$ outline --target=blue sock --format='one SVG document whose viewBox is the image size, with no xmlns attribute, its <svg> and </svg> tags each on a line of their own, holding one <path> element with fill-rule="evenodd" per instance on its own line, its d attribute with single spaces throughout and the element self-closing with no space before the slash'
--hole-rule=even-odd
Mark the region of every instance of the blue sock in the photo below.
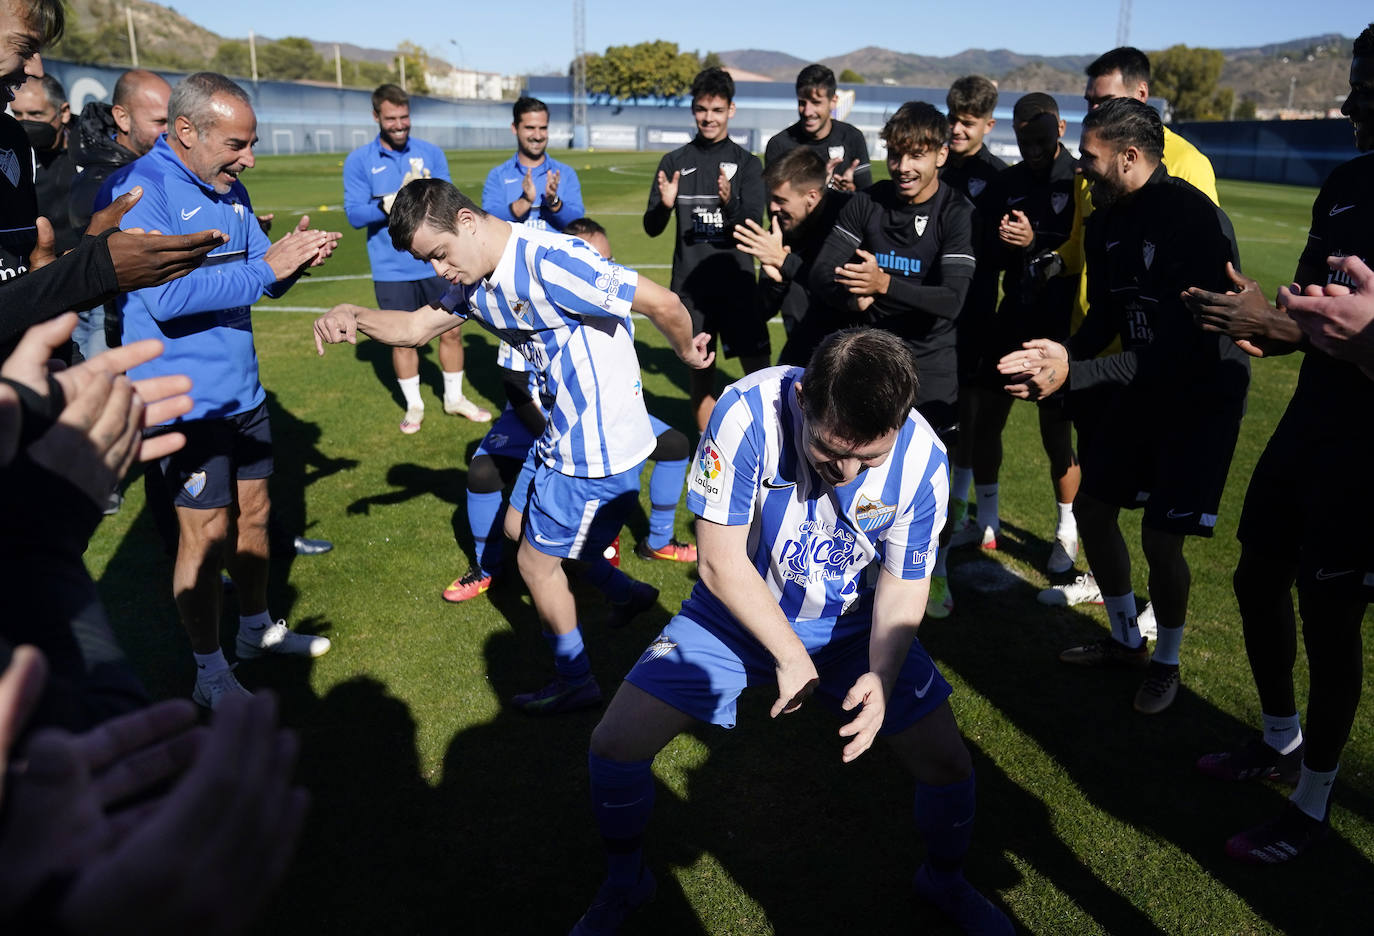
<svg viewBox="0 0 1374 936">
<path fill-rule="evenodd" d="M 583 577 L 586 581 L 605 595 L 610 602 L 623 603 L 630 599 L 633 582 L 624 572 L 613 566 L 603 557 L 599 557 L 588 561 Z"/>
<path fill-rule="evenodd" d="M 575 628 L 572 632 L 560 635 L 545 631 L 544 636 L 553 651 L 556 671 L 562 679 L 573 682 L 579 682 L 590 674 L 590 666 L 579 628 Z"/>
<path fill-rule="evenodd" d="M 927 862 L 933 878 L 937 883 L 961 876 L 964 858 L 970 846 L 975 808 L 975 777 L 972 773 L 963 781 L 941 787 L 917 783 L 914 808 L 916 826 L 923 838 L 927 849 Z"/>
<path fill-rule="evenodd" d="M 478 565 L 484 572 L 491 574 L 498 571 L 502 557 L 504 536 L 502 528 L 504 499 L 502 491 L 482 493 L 468 491 L 466 501 L 469 526 L 473 537 Z"/>
<path fill-rule="evenodd" d="M 629 762 L 609 761 L 589 752 L 588 759 L 593 810 L 607 853 L 608 879 L 612 885 L 628 888 L 638 883 L 643 860 L 642 849 L 643 836 L 652 812 L 655 794 L 655 785 L 651 769 L 652 759 Z"/>
<path fill-rule="evenodd" d="M 649 522 L 648 545 L 654 549 L 664 548 L 671 539 L 674 531 L 676 509 L 684 487 L 689 463 L 685 458 L 681 460 L 656 462 L 650 475 L 650 491 L 651 511 Z"/>
</svg>

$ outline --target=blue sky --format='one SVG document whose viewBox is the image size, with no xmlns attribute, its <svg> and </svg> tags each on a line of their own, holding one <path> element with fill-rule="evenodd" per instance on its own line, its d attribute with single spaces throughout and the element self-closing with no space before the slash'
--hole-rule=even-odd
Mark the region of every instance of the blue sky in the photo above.
<svg viewBox="0 0 1374 936">
<path fill-rule="evenodd" d="M 1102 51 L 1116 44 L 1118 9 L 1110 0 L 1059 0 L 1057 17 L 1044 15 L 1050 4 L 988 0 L 982 3 L 875 0 L 857 6 L 835 0 L 792 0 L 785 18 L 769 16 L 783 4 L 680 0 L 672 5 L 623 0 L 587 0 L 587 48 L 596 52 L 610 46 L 662 38 L 699 51 L 750 48 L 777 50 L 812 60 L 872 45 L 927 55 L 950 55 L 971 47 L 1006 48 L 1031 55 L 1080 54 Z M 565 68 L 572 56 L 572 2 L 553 0 L 507 7 L 503 4 L 414 0 L 393 6 L 377 0 L 296 0 L 239 0 L 232 4 L 207 0 L 176 0 L 175 9 L 222 36 L 245 37 L 249 29 L 269 37 L 296 35 L 386 49 L 408 39 L 457 64 L 485 71 L 524 73 Z M 1351 0 L 1332 0 L 1314 5 L 1291 2 L 1223 0 L 1134 0 L 1129 42 L 1149 50 L 1179 43 L 1223 47 L 1254 45 L 1331 32 L 1354 37 L 1374 16 L 1374 8 Z M 378 10 L 394 11 L 379 19 Z"/>
</svg>

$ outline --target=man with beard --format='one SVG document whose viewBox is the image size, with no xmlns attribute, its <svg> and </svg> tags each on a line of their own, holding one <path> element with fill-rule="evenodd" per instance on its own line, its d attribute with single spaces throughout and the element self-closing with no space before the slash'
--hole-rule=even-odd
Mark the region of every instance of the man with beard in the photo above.
<svg viewBox="0 0 1374 936">
<path fill-rule="evenodd" d="M 529 97 L 521 97 L 514 103 L 512 130 L 517 142 L 517 151 L 510 159 L 493 168 L 488 175 L 483 188 L 482 206 L 485 211 L 504 220 L 541 229 L 563 231 L 570 222 L 583 217 L 584 209 L 579 180 L 573 167 L 557 161 L 547 154 L 548 132 L 548 110 L 543 101 Z"/>
</svg>

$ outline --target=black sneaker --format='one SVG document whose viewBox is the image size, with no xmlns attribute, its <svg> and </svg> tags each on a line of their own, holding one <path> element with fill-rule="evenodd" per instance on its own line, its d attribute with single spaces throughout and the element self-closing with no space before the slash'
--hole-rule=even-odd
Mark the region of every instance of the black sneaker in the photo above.
<svg viewBox="0 0 1374 936">
<path fill-rule="evenodd" d="M 1198 759 L 1196 766 L 1201 773 L 1217 779 L 1240 782 L 1259 779 L 1277 781 L 1292 785 L 1299 782 L 1304 746 L 1300 745 L 1288 754 L 1281 754 L 1262 740 L 1259 736 L 1254 736 L 1238 751 L 1210 753 Z"/>
</svg>

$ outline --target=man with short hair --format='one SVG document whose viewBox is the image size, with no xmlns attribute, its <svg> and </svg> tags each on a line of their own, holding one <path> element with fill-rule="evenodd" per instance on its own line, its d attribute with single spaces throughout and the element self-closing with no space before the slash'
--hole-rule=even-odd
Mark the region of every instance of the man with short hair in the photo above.
<svg viewBox="0 0 1374 936">
<path fill-rule="evenodd" d="M 772 227 L 766 232 L 754 219 L 747 219 L 733 231 L 739 250 L 760 261 L 759 283 L 763 318 L 767 320 L 780 310 L 787 340 L 779 356 L 779 363 L 804 366 L 820 342 L 829 334 L 844 327 L 845 321 L 827 303 L 811 300 L 810 279 L 816 257 L 850 194 L 827 185 L 830 174 L 826 162 L 809 147 L 797 147 L 770 163 L 763 173 Z"/>
<path fill-rule="evenodd" d="M 515 225 L 490 215 L 448 182 L 426 179 L 411 183 L 399 192 L 388 223 L 393 244 L 430 263 L 453 286 L 441 302 L 413 313 L 339 305 L 314 322 L 317 353 L 328 343 L 355 342 L 358 331 L 387 344 L 427 341 L 470 316 L 517 350 L 534 369 L 548 419 L 543 433 L 528 454 L 516 485 L 529 494 L 525 514 L 507 510 L 505 535 L 520 542 L 516 559 L 554 656 L 556 678 L 542 689 L 514 696 L 513 704 L 533 716 L 565 712 L 600 704 L 601 694 L 582 640 L 575 602 L 562 564 L 565 559 L 587 559 L 613 601 L 630 600 L 632 581 L 605 562 L 601 551 L 617 535 L 638 492 L 640 464 L 656 447 L 644 403 L 630 313 L 641 312 L 668 338 L 678 357 L 694 369 L 712 364 L 705 334 L 692 335 L 687 311 L 674 294 L 632 271 L 605 260 L 583 240 Z"/>
<path fill-rule="evenodd" d="M 247 694 L 230 669 L 220 645 L 221 568 L 227 566 L 238 590 L 240 610 L 236 650 L 240 660 L 271 654 L 319 656 L 331 647 L 327 638 L 294 633 L 270 616 L 267 604 L 269 477 L 272 472 L 272 445 L 265 394 L 259 382 L 250 307 L 264 296 L 280 297 L 307 268 L 325 262 L 341 235 L 308 229 L 309 217 L 273 245 L 262 231 L 239 175 L 253 166 L 257 123 L 248 93 L 223 75 L 201 72 L 188 77 L 174 87 L 169 104 L 169 132 L 147 154 L 109 178 L 104 194 L 114 195 L 141 185 L 143 197 L 123 218 L 124 226 L 174 233 L 211 223 L 228 234 L 229 242 L 207 260 L 206 267 L 168 285 L 138 290 L 120 298 L 125 343 L 153 336 L 166 343 L 163 356 L 130 372 L 135 379 L 185 372 L 193 379 L 193 410 L 163 427 L 186 435 L 186 448 L 162 460 L 161 468 L 176 509 L 180 533 L 173 582 L 178 611 L 190 640 L 198 672 L 192 700 L 211 709 L 227 696 Z"/>
<path fill-rule="evenodd" d="M 121 74 L 115 85 L 111 103 L 91 101 L 86 104 L 78 118 L 70 143 L 73 161 L 81 170 L 71 185 L 69 211 L 73 226 L 82 230 L 88 225 L 98 191 L 112 172 L 148 152 L 167 129 L 167 106 L 172 87 L 155 72 L 135 68 Z"/>
<path fill-rule="evenodd" d="M 554 159 L 547 153 L 549 116 L 547 105 L 536 98 L 522 96 L 513 105 L 512 131 L 517 143 L 517 151 L 511 158 L 493 168 L 488 174 L 483 189 L 482 206 L 485 211 L 504 220 L 542 229 L 563 231 L 571 221 L 584 217 L 584 209 L 580 185 L 575 169 Z"/>
<path fill-rule="evenodd" d="M 828 187 L 850 192 L 868 188 L 872 183 L 871 165 L 865 137 L 857 127 L 833 117 L 838 104 L 837 82 L 832 69 L 819 64 L 811 64 L 800 70 L 795 83 L 799 121 L 769 138 L 765 153 L 765 164 L 769 165 L 785 154 L 799 147 L 809 148 L 826 161 Z"/>
<path fill-rule="evenodd" d="M 1083 326 L 1066 345 L 1037 337 L 1004 357 L 998 366 L 1014 396 L 1037 400 L 1068 386 L 1078 433 L 1082 481 L 1073 506 L 1081 537 L 1108 614 L 1112 632 L 1098 641 L 1061 652 L 1060 661 L 1076 665 L 1146 667 L 1146 674 L 1133 703 L 1138 712 L 1155 715 L 1171 706 L 1179 687 L 1179 656 L 1192 577 L 1183 551 L 1186 536 L 1211 537 L 1240 427 L 1249 381 L 1248 357 L 1231 339 L 1198 329 L 1180 297 L 1187 287 L 1201 283 L 1224 291 L 1226 264 L 1239 262 L 1230 220 L 1196 188 L 1169 175 L 1162 166 L 1163 128 L 1157 111 L 1137 99 L 1119 98 L 1103 104 L 1084 118 L 1079 165 L 1092 186 L 1096 209 L 1086 235 L 1090 306 Z M 1119 524 L 1119 511 L 1144 507 L 1141 536 L 1158 635 L 1152 656 L 1139 627 L 1128 552 Z M 1096 357 L 1119 337 L 1122 351 Z"/>
<path fill-rule="evenodd" d="M 915 823 L 926 843 L 927 861 L 915 874 L 915 889 L 970 933 L 1012 933 L 1011 922 L 963 878 L 962 864 L 970 843 L 976 798 L 973 767 L 947 702 L 952 690 L 916 637 L 948 495 L 945 451 L 932 427 L 914 410 L 918 376 L 905 343 L 887 332 L 869 328 L 837 332 L 824 341 L 807 367 L 771 367 L 727 387 L 699 444 L 687 504 L 697 516 L 700 580 L 681 608 L 629 672 L 591 738 L 588 760 L 594 815 L 607 852 L 607 877 L 572 936 L 610 935 L 657 890 L 642 848 L 654 801 L 653 759 L 674 737 L 700 723 L 735 727 L 737 697 L 749 686 L 777 686 L 771 716 L 795 712 L 813 691 L 852 716 L 839 731 L 846 765 L 863 755 L 881 733 L 891 741 L 899 760 L 915 777 Z"/>
<path fill-rule="evenodd" d="M 366 230 L 367 249 L 377 302 L 383 308 L 411 311 L 435 303 L 447 289 L 445 283 L 430 268 L 392 245 L 387 234 L 388 215 L 397 192 L 407 183 L 418 178 L 450 179 L 447 157 L 439 147 L 411 136 L 410 99 L 406 92 L 394 84 L 382 84 L 372 94 L 373 117 L 380 130 L 377 138 L 350 153 L 344 161 L 344 210 L 351 226 Z M 459 328 L 440 336 L 439 357 L 443 378 L 443 407 L 446 414 L 459 415 L 476 422 L 488 422 L 491 414 L 463 395 L 464 353 Z M 420 393 L 419 356 L 415 347 L 392 347 L 392 363 L 406 408 L 399 430 L 406 435 L 420 431 L 426 407 Z"/>
<path fill-rule="evenodd" d="M 692 113 L 698 132 L 691 141 L 661 158 L 642 220 L 645 232 L 652 238 L 660 235 L 675 216 L 676 228 L 671 287 L 692 315 L 692 332 L 707 332 L 713 349 L 718 338 L 725 357 L 739 357 L 746 374 L 768 365 L 771 350 L 767 327 L 758 310 L 752 258 L 734 249 L 733 229 L 747 219 L 761 219 L 765 200 L 759 161 L 752 153 L 729 138 L 729 121 L 735 111 L 733 78 L 722 68 L 708 68 L 696 75 L 691 86 Z M 691 403 L 698 430 L 705 428 L 716 399 L 714 363 L 689 374 Z"/>
<path fill-rule="evenodd" d="M 49 73 L 40 78 L 31 78 L 19 89 L 10 105 L 10 110 L 23 127 L 33 150 L 35 162 L 35 184 L 40 215 L 48 218 L 53 227 L 56 250 L 61 253 L 73 248 L 84 232 L 72 225 L 67 207 L 69 193 L 76 171 L 68 146 L 71 115 L 66 93 L 59 81 Z M 102 344 L 94 353 L 105 349 Z"/>
</svg>

